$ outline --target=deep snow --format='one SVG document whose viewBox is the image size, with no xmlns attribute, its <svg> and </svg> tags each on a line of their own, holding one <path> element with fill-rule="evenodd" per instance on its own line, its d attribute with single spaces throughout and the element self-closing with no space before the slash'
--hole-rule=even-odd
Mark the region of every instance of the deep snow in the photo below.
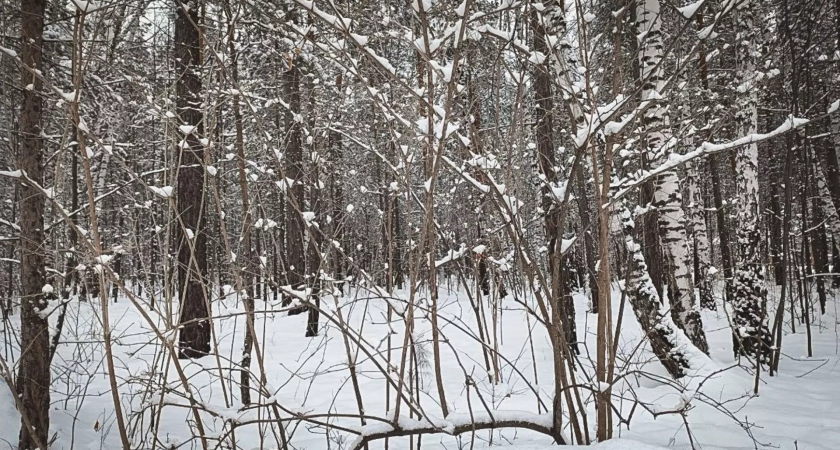
<svg viewBox="0 0 840 450">
<path fill-rule="evenodd" d="M 826 316 L 816 315 L 812 330 L 814 357 L 807 358 L 805 325 L 797 322 L 795 335 L 786 317 L 781 373 L 773 379 L 762 373 L 758 397 L 752 395 L 754 376 L 749 369 L 736 366 L 731 349 L 731 339 L 723 308 L 703 314 L 714 367 L 704 371 L 716 375 L 690 377 L 678 386 L 661 380 L 666 374 L 646 347 L 637 350 L 641 335 L 628 303 L 623 317 L 617 374 L 627 376 L 613 386 L 614 402 L 630 425 L 620 425 L 614 433 L 619 440 L 595 447 L 602 450 L 652 449 L 657 447 L 692 448 L 682 416 L 671 414 L 652 416 L 651 411 L 667 412 L 688 402 L 687 423 L 697 449 L 742 449 L 765 445 L 780 449 L 833 450 L 840 448 L 840 363 L 835 300 L 830 298 Z M 499 350 L 518 370 L 503 362 L 501 383 L 489 382 L 479 344 L 463 329 L 476 331 L 474 315 L 463 289 L 440 289 L 442 373 L 452 417 L 469 414 L 468 402 L 481 415 L 476 386 L 485 402 L 498 410 L 541 413 L 528 382 L 538 389 L 543 402 L 550 405 L 551 351 L 545 331 L 509 296 L 502 301 Z M 257 315 L 256 326 L 272 400 L 297 413 L 359 413 L 347 367 L 348 358 L 340 331 L 323 320 L 320 337 L 304 338 L 305 315 L 292 316 L 270 311 L 280 307 L 274 300 L 256 303 L 265 312 Z M 51 433 L 57 433 L 52 449 L 111 449 L 120 447 L 98 328 L 99 304 L 73 301 L 70 305 L 62 342 L 53 364 Z M 120 395 L 136 448 L 151 448 L 150 408 L 163 399 L 166 403 L 159 425 L 157 447 L 185 444 L 182 448 L 201 448 L 198 440 L 193 440 L 192 417 L 188 410 L 174 405 L 188 404 L 173 365 L 169 362 L 167 392 L 159 391 L 166 353 L 130 302 L 122 297 L 110 306 Z M 225 431 L 224 419 L 265 419 L 267 409 L 239 411 L 238 371 L 231 374 L 231 361 L 240 361 L 244 316 L 216 320 L 215 329 L 224 384 L 214 356 L 182 362 L 195 397 L 212 413 L 201 413 L 211 448 Z M 392 345 L 396 349 L 402 344 L 404 323 L 395 315 L 390 328 L 386 322 L 387 302 L 362 290 L 353 290 L 339 301 L 344 319 L 364 337 L 370 350 L 383 361 L 389 329 L 393 328 Z M 345 448 L 356 436 L 292 420 L 285 426 L 295 449 Z M 361 352 L 356 359 L 365 411 L 369 415 L 385 417 L 385 378 Z M 440 416 L 435 386 L 428 321 L 416 320 L 415 338 L 421 342 L 421 406 L 432 416 Z M 475 433 L 474 449 L 500 445 L 521 450 L 546 449 L 552 441 L 533 431 L 508 429 Z M 592 362 L 587 355 L 595 348 L 595 315 L 586 313 L 586 297 L 576 295 L 578 335 L 582 339 L 578 380 L 591 386 Z M 7 386 L 0 386 L 0 442 L 15 449 L 20 419 Z M 237 427 L 235 440 L 240 448 L 276 448 L 276 442 L 270 432 L 261 439 L 258 424 Z M 471 448 L 469 433 L 457 438 L 441 434 L 423 436 L 423 448 Z M 241 311 L 235 298 L 213 303 L 217 317 Z M 16 360 L 17 339 L 2 344 L 2 356 L 7 362 Z M 390 449 L 409 449 L 408 437 L 389 440 Z M 332 419 L 340 426 L 359 428 L 358 418 Z M 476 384 L 467 394 L 463 366 Z M 594 426 L 594 409 L 587 396 L 590 428 Z M 334 312 L 334 299 L 326 297 L 321 305 Z M 620 294 L 615 291 L 613 313 L 618 316 Z M 399 350 L 393 351 L 392 364 L 399 364 Z M 383 448 L 383 441 L 375 441 L 370 448 Z M 256 375 L 259 366 L 255 360 L 251 368 Z M 17 315 L 9 323 L 17 330 Z M 539 383 L 534 383 L 534 359 Z M 530 351 L 529 336 L 533 339 L 534 355 Z M 161 327 L 163 317 L 154 315 Z"/>
</svg>

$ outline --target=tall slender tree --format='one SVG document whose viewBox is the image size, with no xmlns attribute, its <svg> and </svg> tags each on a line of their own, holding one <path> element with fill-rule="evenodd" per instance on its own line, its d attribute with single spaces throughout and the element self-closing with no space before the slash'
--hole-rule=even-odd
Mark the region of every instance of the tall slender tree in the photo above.
<svg viewBox="0 0 840 450">
<path fill-rule="evenodd" d="M 656 179 L 652 203 L 656 207 L 661 241 L 666 258 L 666 279 L 668 283 L 670 305 L 674 321 L 683 328 L 693 344 L 704 352 L 708 353 L 708 346 L 696 302 L 690 264 L 690 255 L 685 226 L 685 214 L 682 208 L 680 179 L 675 171 L 666 171 Z M 637 33 L 642 39 L 638 54 L 642 87 L 642 100 L 654 103 L 644 117 L 648 161 L 656 166 L 667 160 L 670 153 L 668 148 L 673 138 L 667 108 L 659 102 L 665 87 L 665 74 L 662 59 L 664 48 L 662 25 L 663 20 L 659 0 L 638 0 L 636 4 Z"/>
<path fill-rule="evenodd" d="M 306 182 L 303 164 L 302 133 L 303 119 L 301 107 L 300 77 L 301 77 L 300 58 L 296 55 L 287 57 L 288 66 L 283 75 L 285 94 L 289 107 L 285 115 L 286 138 L 285 145 L 285 162 L 283 172 L 286 178 L 285 183 L 286 191 L 286 231 L 287 273 L 288 281 L 293 289 L 300 289 L 304 282 L 304 274 L 306 269 L 305 246 L 305 232 L 301 208 L 304 203 L 305 186 Z M 294 308 L 288 314 L 299 314 L 305 312 L 307 308 Z M 284 305 L 288 305 L 292 301 L 288 298 L 284 300 Z"/>
<path fill-rule="evenodd" d="M 20 371 L 17 381 L 20 401 L 19 406 L 22 419 L 18 446 L 20 450 L 42 449 L 46 450 L 50 423 L 50 351 L 48 315 L 44 314 L 48 306 L 46 295 L 52 291 L 46 283 L 45 266 L 46 243 L 44 225 L 45 197 L 40 190 L 28 182 L 23 182 L 20 188 L 20 246 L 21 250 L 20 275 L 22 305 L 21 310 L 21 342 Z M 43 71 L 43 56 L 45 0 L 21 0 L 21 86 L 33 86 L 22 90 L 22 104 L 19 121 L 19 143 L 18 168 L 30 181 L 41 185 L 43 181 L 43 153 L 44 149 L 42 83 L 40 76 Z"/>
<path fill-rule="evenodd" d="M 760 252 L 759 204 L 758 167 L 758 149 L 756 143 L 751 143 L 738 150 L 736 157 L 736 185 L 739 204 L 737 239 L 739 250 L 739 261 L 735 269 L 733 284 L 733 343 L 736 353 L 754 357 L 763 362 L 769 362 L 771 341 L 765 312 L 766 290 Z M 738 134 L 744 136 L 756 133 L 758 125 L 757 102 L 757 80 L 756 59 L 758 34 L 754 24 L 755 4 L 752 0 L 745 0 L 738 3 L 735 9 L 737 66 L 736 73 L 736 125 Z"/>
<path fill-rule="evenodd" d="M 211 351 L 210 303 L 207 297 L 205 278 L 207 271 L 207 245 L 204 180 L 205 176 L 204 154 L 205 148 L 202 142 L 204 116 L 202 106 L 202 82 L 201 78 L 202 62 L 200 38 L 199 1 L 191 0 L 186 3 L 177 2 L 174 39 L 174 54 L 176 73 L 176 106 L 179 125 L 180 141 L 176 147 L 179 162 L 177 182 L 177 211 L 180 224 L 177 228 L 178 277 L 180 298 L 180 311 L 179 358 L 197 358 L 207 354 Z"/>
</svg>

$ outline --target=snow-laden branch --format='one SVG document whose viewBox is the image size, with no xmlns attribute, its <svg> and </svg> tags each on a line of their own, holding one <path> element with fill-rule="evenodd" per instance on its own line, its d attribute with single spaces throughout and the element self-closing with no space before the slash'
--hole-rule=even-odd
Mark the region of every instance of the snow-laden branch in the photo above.
<svg viewBox="0 0 840 450">
<path fill-rule="evenodd" d="M 16 231 L 20 232 L 20 228 L 18 225 L 0 218 L 0 225 L 4 225 L 9 227 Z"/>
<path fill-rule="evenodd" d="M 454 436 L 464 433 L 482 430 L 489 430 L 505 428 L 521 428 L 533 430 L 554 437 L 552 430 L 553 417 L 552 413 L 538 414 L 521 411 L 494 411 L 492 412 L 475 412 L 471 414 L 461 413 L 450 414 L 446 419 L 420 420 L 400 416 L 394 423 L 379 423 L 362 426 L 359 430 L 360 434 L 349 448 L 353 450 L 359 450 L 371 441 L 388 438 L 413 435 L 442 433 Z"/>
<path fill-rule="evenodd" d="M 466 252 L 466 246 L 463 242 L 458 250 L 450 249 L 445 257 L 439 260 L 435 261 L 435 269 L 449 262 L 460 259 Z"/>
<path fill-rule="evenodd" d="M 616 201 L 622 198 L 634 189 L 642 185 L 648 181 L 662 174 L 673 170 L 693 160 L 752 144 L 756 144 L 779 136 L 793 130 L 801 128 L 813 121 L 811 119 L 797 118 L 791 115 L 777 128 L 767 133 L 761 134 L 751 134 L 725 143 L 717 144 L 705 142 L 698 146 L 695 150 L 682 155 L 676 154 L 671 154 L 668 160 L 652 170 L 643 172 L 639 177 L 631 180 L 623 180 L 618 184 L 622 187 L 604 207 L 608 208 L 614 205 Z M 828 113 L 829 115 L 836 112 L 836 108 L 831 108 Z"/>
</svg>

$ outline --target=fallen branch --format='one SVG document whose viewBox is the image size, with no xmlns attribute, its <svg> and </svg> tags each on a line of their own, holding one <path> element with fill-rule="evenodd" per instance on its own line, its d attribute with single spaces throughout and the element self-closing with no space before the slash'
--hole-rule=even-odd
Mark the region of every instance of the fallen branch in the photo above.
<svg viewBox="0 0 840 450">
<path fill-rule="evenodd" d="M 364 426 L 359 429 L 360 435 L 350 447 L 351 450 L 358 450 L 365 447 L 369 442 L 381 439 L 405 436 L 442 433 L 454 436 L 469 432 L 507 428 L 524 428 L 557 438 L 559 444 L 564 445 L 569 441 L 564 437 L 557 437 L 552 429 L 553 413 L 537 414 L 520 411 L 495 411 L 489 412 L 466 414 L 451 414 L 445 419 L 438 419 L 433 422 L 425 420 L 419 420 L 401 416 L 393 423 L 378 423 Z"/>
</svg>

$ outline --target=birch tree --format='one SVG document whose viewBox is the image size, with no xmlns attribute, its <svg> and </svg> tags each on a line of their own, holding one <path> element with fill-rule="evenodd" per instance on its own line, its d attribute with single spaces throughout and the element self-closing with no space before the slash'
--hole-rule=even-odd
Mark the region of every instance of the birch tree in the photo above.
<svg viewBox="0 0 840 450">
<path fill-rule="evenodd" d="M 653 204 L 657 209 L 661 239 L 667 258 L 667 277 L 669 285 L 669 300 L 674 321 L 681 326 L 694 344 L 704 352 L 708 352 L 708 346 L 696 302 L 690 264 L 690 255 L 685 226 L 685 217 L 681 202 L 681 186 L 676 171 L 668 171 L 660 175 L 655 182 Z M 661 103 L 665 86 L 664 64 L 662 59 L 664 48 L 660 4 L 658 0 L 638 0 L 636 4 L 637 33 L 641 40 L 638 58 L 641 69 L 641 101 L 654 103 L 643 118 L 645 128 L 648 160 L 656 167 L 668 159 L 673 137 L 666 106 Z"/>
<path fill-rule="evenodd" d="M 750 143 L 738 150 L 736 157 L 736 178 L 738 201 L 738 218 L 737 241 L 739 249 L 739 260 L 734 273 L 732 306 L 734 311 L 733 322 L 733 343 L 736 354 L 753 357 L 762 362 L 769 362 L 771 341 L 766 318 L 766 292 L 760 251 L 758 164 L 758 147 L 756 143 Z M 758 125 L 757 103 L 758 83 L 756 61 L 758 49 L 758 35 L 755 25 L 755 3 L 751 0 L 742 0 L 735 8 L 737 66 L 736 71 L 736 127 L 739 135 L 748 136 L 757 133 Z"/>
</svg>

